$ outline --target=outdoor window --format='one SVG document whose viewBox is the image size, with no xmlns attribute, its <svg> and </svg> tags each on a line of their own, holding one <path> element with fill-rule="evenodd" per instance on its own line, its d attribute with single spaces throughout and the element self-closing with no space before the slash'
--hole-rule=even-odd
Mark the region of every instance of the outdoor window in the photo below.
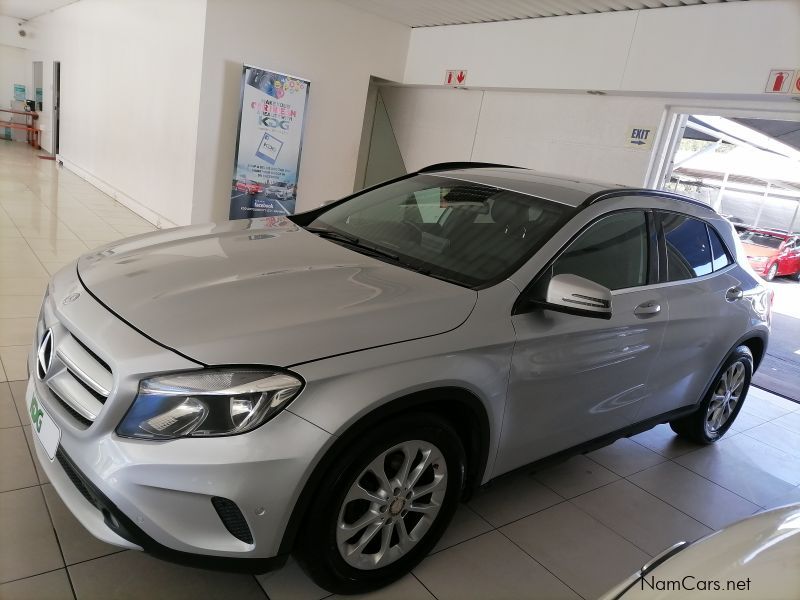
<svg viewBox="0 0 800 600">
<path fill-rule="evenodd" d="M 668 281 L 677 281 L 705 275 L 712 272 L 712 259 L 707 230 L 705 223 L 697 219 L 674 213 L 662 213 L 662 224 L 667 248 L 668 276 Z"/>
</svg>

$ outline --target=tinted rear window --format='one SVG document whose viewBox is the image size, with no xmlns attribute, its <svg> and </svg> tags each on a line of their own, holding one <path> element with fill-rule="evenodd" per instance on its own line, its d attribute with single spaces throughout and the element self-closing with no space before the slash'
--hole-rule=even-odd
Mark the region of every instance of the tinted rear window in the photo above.
<svg viewBox="0 0 800 600">
<path fill-rule="evenodd" d="M 662 213 L 662 225 L 666 241 L 669 281 L 678 281 L 706 275 L 712 272 L 712 260 L 706 224 L 699 220 L 683 215 L 672 213 Z"/>
<path fill-rule="evenodd" d="M 718 234 L 713 227 L 708 226 L 713 262 L 713 266 L 714 272 L 732 264 L 732 260 L 728 254 L 722 241 Z"/>
</svg>

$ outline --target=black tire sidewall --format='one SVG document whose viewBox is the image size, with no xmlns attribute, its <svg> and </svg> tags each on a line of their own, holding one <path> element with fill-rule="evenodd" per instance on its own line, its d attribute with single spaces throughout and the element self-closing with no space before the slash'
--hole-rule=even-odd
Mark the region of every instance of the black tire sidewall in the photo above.
<svg viewBox="0 0 800 600">
<path fill-rule="evenodd" d="M 398 417 L 377 426 L 359 438 L 337 458 L 318 488 L 319 493 L 309 508 L 307 520 L 300 537 L 298 559 L 314 580 L 323 587 L 336 593 L 358 593 L 372 590 L 397 580 L 416 566 L 429 552 L 444 532 L 457 507 L 465 481 L 465 453 L 459 437 L 448 423 L 435 415 L 416 415 L 405 417 Z M 336 541 L 336 527 L 342 502 L 355 479 L 376 456 L 395 445 L 413 438 L 431 442 L 440 450 L 447 464 L 448 481 L 446 495 L 436 519 L 421 541 L 403 557 L 388 566 L 373 570 L 359 570 L 346 563 L 339 553 Z"/>
<path fill-rule="evenodd" d="M 702 438 L 705 443 L 713 443 L 720 439 L 730 428 L 741 410 L 749 390 L 753 373 L 753 359 L 751 351 L 745 346 L 738 346 L 731 354 L 717 373 L 697 413 L 697 432 Z M 723 374 L 736 362 L 741 362 L 745 368 L 745 382 L 741 394 L 732 414 L 721 428 L 711 436 L 705 431 L 705 421 L 708 407 Z"/>
</svg>

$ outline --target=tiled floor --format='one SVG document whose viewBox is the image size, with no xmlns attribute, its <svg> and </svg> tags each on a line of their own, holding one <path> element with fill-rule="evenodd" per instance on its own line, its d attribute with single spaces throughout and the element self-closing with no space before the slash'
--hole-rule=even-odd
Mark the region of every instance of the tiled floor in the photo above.
<svg viewBox="0 0 800 600">
<path fill-rule="evenodd" d="M 453 523 L 433 553 L 409 576 L 371 596 L 383 599 L 547 598 L 594 598 L 676 540 L 691 540 L 766 508 L 800 500 L 800 405 L 753 388 L 733 429 L 715 446 L 699 447 L 677 439 L 665 425 L 536 473 L 521 472 L 495 481 L 458 510 Z M 149 225 L 73 175 L 39 159 L 21 144 L 0 143 L 0 558 L 0 599 L 33 598 L 257 598 L 315 600 L 328 597 L 291 562 L 282 570 L 257 577 L 216 573 L 176 566 L 136 552 L 122 551 L 93 539 L 69 513 L 35 463 L 30 450 L 32 440 L 24 405 L 24 359 L 48 273 L 88 248 L 109 239 L 150 229 Z"/>
</svg>

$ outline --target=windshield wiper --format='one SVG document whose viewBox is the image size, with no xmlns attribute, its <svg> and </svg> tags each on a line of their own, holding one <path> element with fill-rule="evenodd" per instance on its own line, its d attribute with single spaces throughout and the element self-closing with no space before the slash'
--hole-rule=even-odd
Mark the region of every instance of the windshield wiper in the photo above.
<svg viewBox="0 0 800 600">
<path fill-rule="evenodd" d="M 306 227 L 305 230 L 327 239 L 340 242 L 353 247 L 361 251 L 366 254 L 388 259 L 399 266 L 415 272 L 464 287 L 466 285 L 463 281 L 437 273 L 428 268 L 410 263 L 401 259 L 398 255 L 376 247 L 367 245 L 361 243 L 359 238 L 351 235 L 325 228 Z"/>
<path fill-rule="evenodd" d="M 378 248 L 371 246 L 362 244 L 358 238 L 354 236 L 325 228 L 308 228 L 307 226 L 306 230 L 321 237 L 344 243 L 350 246 L 360 249 L 369 254 L 386 258 L 398 263 L 400 262 L 399 256 Z"/>
<path fill-rule="evenodd" d="M 321 237 L 344 242 L 355 245 L 359 245 L 359 240 L 357 237 L 324 228 L 315 228 L 307 227 L 306 230 Z"/>
</svg>

